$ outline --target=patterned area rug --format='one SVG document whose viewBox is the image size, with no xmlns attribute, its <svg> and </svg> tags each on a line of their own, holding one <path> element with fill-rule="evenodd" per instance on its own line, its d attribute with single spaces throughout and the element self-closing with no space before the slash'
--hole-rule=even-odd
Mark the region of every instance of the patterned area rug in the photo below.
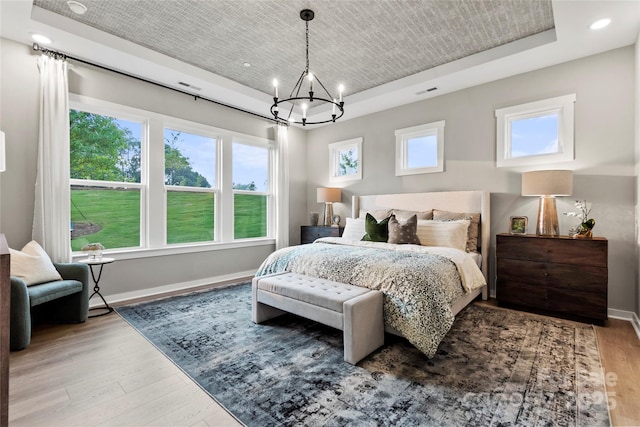
<svg viewBox="0 0 640 427">
<path fill-rule="evenodd" d="M 385 346 L 354 366 L 343 361 L 342 332 L 289 314 L 260 325 L 251 323 L 251 287 L 249 283 L 118 308 L 117 312 L 247 426 L 303 425 L 316 426 L 356 426 L 495 425 L 579 425 L 610 425 L 595 332 L 590 326 L 549 319 L 513 311 L 473 304 L 461 312 L 433 358 L 429 359 L 403 339 L 387 335 Z"/>
</svg>

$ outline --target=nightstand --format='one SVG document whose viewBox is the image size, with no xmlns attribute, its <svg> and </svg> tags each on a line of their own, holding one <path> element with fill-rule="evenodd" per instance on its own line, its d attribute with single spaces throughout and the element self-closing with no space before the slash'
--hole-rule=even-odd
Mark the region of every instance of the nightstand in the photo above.
<svg viewBox="0 0 640 427">
<path fill-rule="evenodd" d="M 301 244 L 305 244 L 312 243 L 317 239 L 323 237 L 341 237 L 344 231 L 344 227 L 317 226 L 301 226 Z"/>
<path fill-rule="evenodd" d="M 497 298 L 500 305 L 548 315 L 602 325 L 607 318 L 608 262 L 608 242 L 606 238 L 575 239 L 568 236 L 552 237 L 528 235 L 497 234 L 496 239 L 496 259 L 497 273 L 496 288 Z"/>
</svg>

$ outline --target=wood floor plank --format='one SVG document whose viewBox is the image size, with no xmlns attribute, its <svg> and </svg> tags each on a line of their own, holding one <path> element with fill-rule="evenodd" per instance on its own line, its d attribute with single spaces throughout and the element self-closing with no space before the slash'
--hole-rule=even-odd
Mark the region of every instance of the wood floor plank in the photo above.
<svg viewBox="0 0 640 427">
<path fill-rule="evenodd" d="M 10 353 L 10 400 L 9 415 L 12 426 L 94 426 L 99 425 L 202 426 L 240 426 L 238 422 L 185 374 L 119 316 L 115 313 L 106 316 L 93 318 L 82 324 L 42 326 L 35 329 L 31 345 L 23 351 Z M 613 425 L 640 425 L 640 342 L 629 322 L 610 319 L 606 326 L 596 328 L 603 367 L 608 376 L 607 391 L 612 402 L 611 415 Z"/>
</svg>

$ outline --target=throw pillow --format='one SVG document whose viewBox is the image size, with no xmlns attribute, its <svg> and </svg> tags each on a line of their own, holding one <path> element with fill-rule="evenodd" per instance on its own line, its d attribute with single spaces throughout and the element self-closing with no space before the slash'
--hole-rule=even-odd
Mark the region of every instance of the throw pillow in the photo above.
<svg viewBox="0 0 640 427">
<path fill-rule="evenodd" d="M 450 247 L 465 251 L 466 248 L 467 236 L 470 220 L 437 221 L 433 220 L 422 220 L 418 221 L 417 234 L 422 246 L 433 246 Z"/>
<path fill-rule="evenodd" d="M 388 225 L 389 232 L 388 237 L 388 243 L 399 244 L 415 244 L 419 245 L 420 241 L 417 235 L 417 216 L 415 215 L 411 216 L 406 222 L 402 222 L 398 221 L 395 215 L 392 215 L 389 220 Z"/>
<path fill-rule="evenodd" d="M 54 266 L 48 255 L 40 245 L 36 241 L 32 241 L 23 247 L 21 251 L 10 249 L 10 275 L 20 278 L 29 286 L 52 281 L 62 280 L 62 278 Z"/>
<path fill-rule="evenodd" d="M 393 213 L 400 222 L 405 221 L 412 217 L 414 215 L 416 215 L 418 220 L 429 220 L 433 219 L 432 210 L 424 211 L 420 212 L 416 211 L 410 211 L 406 210 L 394 209 L 392 213 Z"/>
<path fill-rule="evenodd" d="M 367 212 L 365 220 L 365 229 L 366 233 L 362 239 L 364 241 L 387 242 L 388 238 L 388 222 L 390 218 L 386 218 L 378 222 L 375 217 L 368 213 Z"/>
<path fill-rule="evenodd" d="M 346 218 L 346 224 L 342 236 L 343 239 L 351 240 L 360 241 L 366 233 L 365 228 L 365 218 Z"/>
<path fill-rule="evenodd" d="M 434 209 L 433 212 L 433 219 L 442 221 L 470 219 L 466 248 L 468 252 L 477 252 L 478 248 L 479 225 L 480 219 L 480 213 L 460 213 L 445 211 Z"/>
</svg>

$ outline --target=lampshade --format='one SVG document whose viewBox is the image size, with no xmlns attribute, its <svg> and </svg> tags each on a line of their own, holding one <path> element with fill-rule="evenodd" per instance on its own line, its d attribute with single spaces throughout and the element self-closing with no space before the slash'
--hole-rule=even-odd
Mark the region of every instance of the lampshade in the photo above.
<svg viewBox="0 0 640 427">
<path fill-rule="evenodd" d="M 341 188 L 317 188 L 317 203 L 324 203 L 341 202 Z"/>
<path fill-rule="evenodd" d="M 567 196 L 571 195 L 573 186 L 572 171 L 568 170 L 545 170 L 541 171 L 524 172 L 522 175 L 522 196 Z"/>
</svg>

